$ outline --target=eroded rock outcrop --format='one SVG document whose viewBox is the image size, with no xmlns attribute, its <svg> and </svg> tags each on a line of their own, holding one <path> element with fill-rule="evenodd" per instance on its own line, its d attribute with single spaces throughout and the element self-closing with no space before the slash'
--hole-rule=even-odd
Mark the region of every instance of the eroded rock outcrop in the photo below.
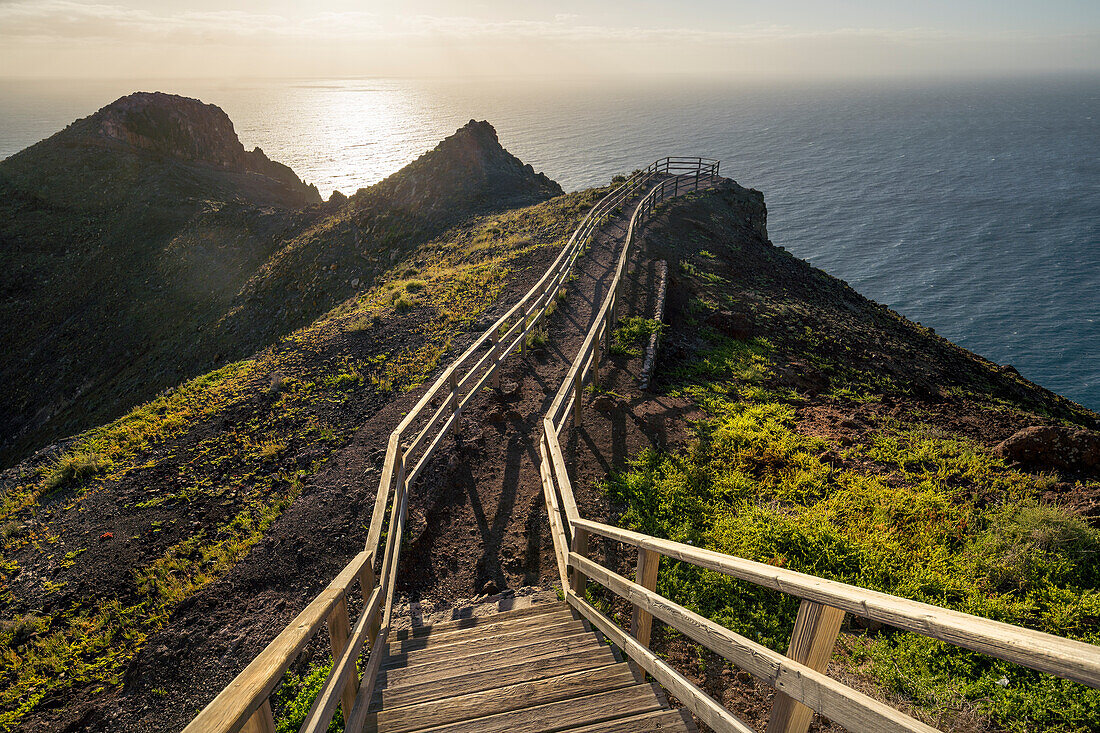
<svg viewBox="0 0 1100 733">
<path fill-rule="evenodd" d="M 1084 473 L 1100 473 L 1100 433 L 1080 428 L 1053 426 L 1031 426 L 1017 432 L 996 446 L 993 452 L 1003 459 L 1032 467 L 1055 469 Z"/>
</svg>

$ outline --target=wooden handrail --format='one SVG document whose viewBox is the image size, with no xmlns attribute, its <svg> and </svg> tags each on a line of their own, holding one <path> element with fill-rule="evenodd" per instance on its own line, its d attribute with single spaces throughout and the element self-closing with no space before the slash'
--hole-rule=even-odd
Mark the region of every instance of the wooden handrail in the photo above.
<svg viewBox="0 0 1100 733">
<path fill-rule="evenodd" d="M 603 585 L 625 599 L 639 605 L 672 627 L 796 700 L 816 710 L 850 730 L 857 731 L 932 733 L 934 729 L 887 705 L 874 700 L 821 673 L 815 671 L 707 619 L 631 581 L 576 553 L 569 553 L 568 565 L 581 571 L 585 576 Z"/>
<path fill-rule="evenodd" d="M 343 598 L 363 567 L 369 564 L 372 556 L 364 550 L 329 584 L 326 589 L 301 611 L 289 625 L 184 729 L 184 733 L 209 733 L 213 731 L 238 731 L 253 716 L 270 694 L 290 664 L 325 622 L 334 606 Z"/>
<path fill-rule="evenodd" d="M 1100 689 L 1100 647 L 895 596 L 638 533 L 580 518 L 559 437 L 569 424 L 581 422 L 581 392 L 589 377 L 595 377 L 602 340 L 614 325 L 617 294 L 636 233 L 663 200 L 700 187 L 718 176 L 719 161 L 692 159 L 698 163 L 695 175 L 677 175 L 664 179 L 636 204 L 607 296 L 544 417 L 540 453 L 540 470 L 559 570 L 568 602 L 623 649 L 631 660 L 676 694 L 692 712 L 717 730 L 734 730 L 737 724 L 714 709 L 714 701 L 687 680 L 669 673 L 670 668 L 648 650 L 647 616 L 654 616 L 766 681 L 780 691 L 768 730 L 804 733 L 811 719 L 798 702 L 854 730 L 929 731 L 929 727 L 822 674 L 843 615 L 847 612 Z M 650 553 L 686 562 L 804 599 L 790 654 L 808 660 L 805 664 L 766 648 L 685 609 L 655 592 L 656 563 L 645 558 Z M 635 546 L 639 552 L 638 582 L 631 582 L 586 557 L 589 534 Z M 583 599 L 583 589 L 591 579 L 634 604 L 633 639 Z M 678 159 L 667 158 L 654 164 L 661 170 L 676 170 Z"/>
<path fill-rule="evenodd" d="M 390 435 L 364 550 L 349 563 L 326 590 L 316 597 L 187 727 L 184 733 L 236 733 L 256 717 L 270 718 L 269 696 L 291 662 L 324 624 L 340 623 L 341 628 L 333 633 L 334 664 L 303 725 L 301 731 L 325 731 L 338 705 L 356 695 L 351 710 L 343 710 L 350 730 L 357 730 L 366 716 L 376 678 L 385 654 L 410 487 L 418 478 L 443 439 L 459 425 L 462 411 L 489 381 L 497 377 L 501 364 L 517 348 L 522 348 L 532 331 L 538 327 L 595 230 L 615 209 L 647 189 L 653 181 L 684 171 L 717 170 L 717 162 L 702 158 L 678 159 L 666 157 L 635 173 L 606 194 L 586 215 L 539 281 L 442 371 Z M 349 585 L 358 578 L 372 577 L 375 558 L 382 560 L 377 587 L 363 590 L 364 606 L 349 634 L 345 604 L 338 620 L 329 616 L 345 599 Z M 357 693 L 353 685 L 357 663 L 366 645 L 370 652 Z M 419 422 L 423 422 L 406 445 L 403 440 Z M 379 545 L 387 525 L 385 547 L 379 555 Z M 258 729 L 264 729 L 267 723 L 257 722 Z"/>
<path fill-rule="evenodd" d="M 662 539 L 579 518 L 572 524 L 595 534 L 728 575 L 770 589 L 844 610 L 857 616 L 870 619 L 1068 679 L 1100 689 L 1100 648 L 1090 644 L 842 583 L 714 551 Z"/>
</svg>

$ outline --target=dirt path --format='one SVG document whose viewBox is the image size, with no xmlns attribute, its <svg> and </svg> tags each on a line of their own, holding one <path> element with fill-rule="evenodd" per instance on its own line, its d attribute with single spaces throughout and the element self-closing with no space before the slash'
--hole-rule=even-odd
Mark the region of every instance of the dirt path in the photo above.
<svg viewBox="0 0 1100 733">
<path fill-rule="evenodd" d="M 397 591 L 412 600 L 426 600 L 438 605 L 462 598 L 556 580 L 557 576 L 539 475 L 537 446 L 543 417 L 605 298 L 636 201 L 602 227 L 587 253 L 578 259 L 565 299 L 547 321 L 548 340 L 546 346 L 509 361 L 502 367 L 502 392 L 481 394 L 468 409 L 460 433 L 444 444 L 423 481 L 411 490 L 409 513 L 409 540 L 402 554 Z M 584 475 L 576 496 L 584 514 L 606 518 L 608 507 L 591 479 L 605 477 L 608 468 L 641 447 L 660 441 L 637 425 L 627 425 L 630 408 L 599 413 L 572 439 L 572 448 L 591 458 L 592 476 Z M 638 395 L 635 380 L 641 359 L 614 357 L 605 361 L 604 387 L 629 400 Z M 653 267 L 635 253 L 630 288 L 640 295 L 624 299 L 629 303 L 637 301 L 642 313 L 648 309 Z"/>
</svg>

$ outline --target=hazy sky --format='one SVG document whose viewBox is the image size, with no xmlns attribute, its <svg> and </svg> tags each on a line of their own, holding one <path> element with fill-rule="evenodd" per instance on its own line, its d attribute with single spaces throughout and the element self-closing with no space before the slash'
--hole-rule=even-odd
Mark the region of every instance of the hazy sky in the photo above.
<svg viewBox="0 0 1100 733">
<path fill-rule="evenodd" d="M 447 75 L 690 73 L 721 76 L 873 76 L 903 74 L 1004 74 L 1057 71 L 1100 71 L 1100 0 L 777 0 L 770 2 L 731 0 L 558 0 L 486 0 L 480 3 L 437 0 L 286 1 L 170 0 L 0 0 L 0 77 L 149 77 Z"/>
</svg>

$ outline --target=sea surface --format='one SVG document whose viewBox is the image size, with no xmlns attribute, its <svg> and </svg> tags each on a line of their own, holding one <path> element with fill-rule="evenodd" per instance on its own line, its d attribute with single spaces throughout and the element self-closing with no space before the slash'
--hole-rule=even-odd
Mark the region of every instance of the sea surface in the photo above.
<svg viewBox="0 0 1100 733">
<path fill-rule="evenodd" d="M 641 82 L 493 80 L 473 82 L 370 78 L 329 80 L 37 82 L 0 81 L 0 158 L 10 155 L 132 90 L 158 90 L 194 96 L 226 109 L 246 147 L 258 146 L 328 194 L 335 189 L 349 194 L 399 169 L 471 118 L 490 120 L 505 147 L 570 190 L 596 185 L 669 154 L 717 157 L 724 174 L 765 193 L 772 240 L 877 300 L 962 345 L 1090 408 L 1100 411 L 1100 77 L 1049 77 L 1027 79 L 821 83 L 809 84 L 664 79 Z"/>
</svg>

